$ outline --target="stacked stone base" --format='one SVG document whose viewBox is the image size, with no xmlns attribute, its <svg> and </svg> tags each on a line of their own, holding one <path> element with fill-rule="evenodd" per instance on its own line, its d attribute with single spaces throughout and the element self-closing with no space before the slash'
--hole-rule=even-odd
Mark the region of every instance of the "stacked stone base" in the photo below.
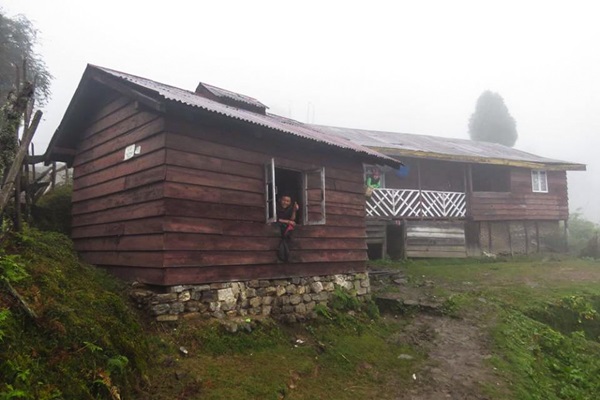
<svg viewBox="0 0 600 400">
<path fill-rule="evenodd" d="M 317 305 L 327 305 L 334 294 L 336 287 L 346 290 L 361 299 L 369 299 L 370 287 L 368 273 L 358 273 L 282 279 L 266 280 L 255 280 L 240 282 L 217 283 L 198 285 L 180 285 L 167 288 L 167 293 L 159 293 L 149 288 L 135 287 L 129 292 L 140 308 L 146 309 L 158 322 L 176 321 L 183 319 L 217 318 L 222 319 L 227 317 L 267 316 L 290 322 L 301 321 L 315 316 L 314 310 Z"/>
</svg>

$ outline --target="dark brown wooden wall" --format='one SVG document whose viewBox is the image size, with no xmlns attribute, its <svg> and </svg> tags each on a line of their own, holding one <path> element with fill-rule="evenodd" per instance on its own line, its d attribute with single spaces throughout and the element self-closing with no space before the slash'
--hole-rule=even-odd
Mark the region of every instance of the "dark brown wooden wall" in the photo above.
<svg viewBox="0 0 600 400">
<path fill-rule="evenodd" d="M 531 170 L 524 168 L 511 168 L 511 192 L 473 192 L 471 199 L 471 215 L 474 221 L 495 220 L 568 220 L 568 202 L 567 179 L 565 171 L 547 171 L 548 187 L 548 193 L 536 193 L 532 192 Z"/>
<path fill-rule="evenodd" d="M 366 251 L 364 195 L 362 179 L 362 160 L 351 153 L 345 154 L 283 134 L 275 134 L 262 129 L 252 130 L 224 119 L 217 121 L 208 116 L 191 123 L 145 111 L 123 97 L 110 100 L 91 115 L 83 131 L 74 162 L 73 233 L 76 248 L 85 261 L 104 267 L 121 277 L 161 285 L 188 284 L 208 282 L 330 274 L 365 270 Z M 278 228 L 265 222 L 264 165 L 274 156 L 278 167 L 299 170 L 308 170 L 326 166 L 326 226 L 298 226 L 294 233 L 290 263 L 281 263 L 276 259 L 276 250 L 280 240 Z M 125 147 L 132 144 L 141 145 L 141 154 L 123 161 Z"/>
<path fill-rule="evenodd" d="M 362 163 L 351 156 L 341 157 L 334 151 L 324 151 L 319 145 L 309 146 L 290 136 L 248 131 L 239 126 L 194 124 L 171 119 L 167 121 L 166 154 L 166 182 L 164 190 L 166 212 L 164 245 L 165 251 L 165 284 L 319 275 L 355 271 L 364 271 L 366 258 L 364 191 L 362 180 Z M 326 204 L 327 224 L 320 226 L 298 226 L 294 232 L 289 263 L 279 263 L 275 253 L 280 240 L 278 228 L 265 223 L 265 194 L 264 167 L 274 155 L 277 167 L 299 170 L 310 170 L 324 165 L 326 170 Z"/>
<path fill-rule="evenodd" d="M 88 117 L 86 126 L 81 133 L 83 138 L 79 143 L 73 165 L 74 169 L 72 207 L 72 235 L 76 249 L 84 260 L 90 263 L 106 267 L 122 277 L 133 279 L 143 276 L 148 281 L 161 279 L 162 275 L 164 236 L 163 238 L 164 192 L 163 182 L 166 176 L 164 119 L 155 114 L 142 110 L 124 96 L 112 100 Z M 141 145 L 141 154 L 124 162 L 124 148 L 132 144 Z M 133 274 L 128 271 L 130 267 L 139 268 Z"/>
</svg>

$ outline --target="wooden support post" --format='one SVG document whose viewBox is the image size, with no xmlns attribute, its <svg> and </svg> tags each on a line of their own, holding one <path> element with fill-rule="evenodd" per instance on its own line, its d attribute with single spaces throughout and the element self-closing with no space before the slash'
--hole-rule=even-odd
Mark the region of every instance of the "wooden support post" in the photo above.
<svg viewBox="0 0 600 400">
<path fill-rule="evenodd" d="M 15 210 L 13 224 L 14 230 L 17 232 L 21 232 L 22 228 L 21 202 L 20 196 L 21 192 L 21 172 L 23 167 L 21 165 L 17 174 L 15 178 L 14 185 L 14 204 Z"/>
<path fill-rule="evenodd" d="M 529 252 L 529 243 L 530 239 L 529 236 L 528 225 L 527 221 L 525 221 L 523 222 L 525 233 L 525 252 L 528 256 Z"/>
<path fill-rule="evenodd" d="M 509 250 L 512 258 L 514 256 L 512 243 L 512 239 L 511 230 L 510 221 L 507 221 L 506 223 L 508 236 L 509 248 Z"/>
<path fill-rule="evenodd" d="M 418 197 L 417 216 L 423 218 L 423 201 L 422 197 L 421 178 L 421 164 L 420 159 L 417 159 L 417 168 L 418 188 L 419 192 Z"/>
<path fill-rule="evenodd" d="M 14 160 L 6 176 L 5 183 L 0 192 L 0 214 L 2 214 L 8 202 L 10 195 L 13 191 L 16 177 L 20 170 L 28 148 L 42 116 L 42 112 L 38 110 L 35 115 L 30 126 L 25 131 L 23 135 L 22 142 L 17 152 Z"/>
<path fill-rule="evenodd" d="M 536 252 L 539 253 L 540 251 L 540 245 L 539 228 L 538 222 L 536 219 L 535 223 L 536 239 Z"/>
<path fill-rule="evenodd" d="M 564 229 L 564 236 L 565 252 L 568 252 L 569 250 L 569 242 L 568 238 L 569 234 L 568 229 L 568 220 L 564 220 L 564 225 L 563 223 Z"/>
<path fill-rule="evenodd" d="M 55 190 L 54 189 L 56 185 L 57 165 L 56 162 L 52 162 L 51 169 L 51 190 Z"/>
<path fill-rule="evenodd" d="M 492 232 L 491 221 L 486 221 L 487 226 L 488 230 L 488 250 L 491 254 L 492 252 L 492 242 L 493 244 L 492 236 Z"/>
</svg>

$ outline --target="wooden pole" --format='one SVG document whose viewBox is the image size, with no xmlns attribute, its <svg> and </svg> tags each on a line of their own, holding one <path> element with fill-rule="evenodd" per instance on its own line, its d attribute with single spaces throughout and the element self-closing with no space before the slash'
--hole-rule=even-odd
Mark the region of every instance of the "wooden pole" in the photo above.
<svg viewBox="0 0 600 400">
<path fill-rule="evenodd" d="M 42 116 L 42 112 L 38 110 L 35 114 L 30 126 L 25 130 L 21 144 L 17 152 L 14 160 L 5 179 L 5 183 L 0 192 L 0 214 L 3 213 L 15 185 L 16 178 L 20 170 L 28 148 L 38 126 Z"/>
<path fill-rule="evenodd" d="M 57 165 L 55 161 L 53 163 L 52 161 L 51 172 L 51 190 L 54 190 L 56 183 L 56 177 L 57 173 L 56 168 L 57 170 Z"/>
</svg>

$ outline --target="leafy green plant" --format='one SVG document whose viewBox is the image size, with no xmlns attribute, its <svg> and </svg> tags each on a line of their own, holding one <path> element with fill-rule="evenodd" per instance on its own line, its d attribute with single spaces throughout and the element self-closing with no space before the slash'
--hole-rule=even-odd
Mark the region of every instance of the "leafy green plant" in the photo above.
<svg viewBox="0 0 600 400">
<path fill-rule="evenodd" d="M 8 255 L 3 253 L 5 252 L 0 249 L 0 279 L 10 283 L 18 282 L 26 278 L 28 274 L 22 264 L 20 256 L 15 254 Z"/>
</svg>

